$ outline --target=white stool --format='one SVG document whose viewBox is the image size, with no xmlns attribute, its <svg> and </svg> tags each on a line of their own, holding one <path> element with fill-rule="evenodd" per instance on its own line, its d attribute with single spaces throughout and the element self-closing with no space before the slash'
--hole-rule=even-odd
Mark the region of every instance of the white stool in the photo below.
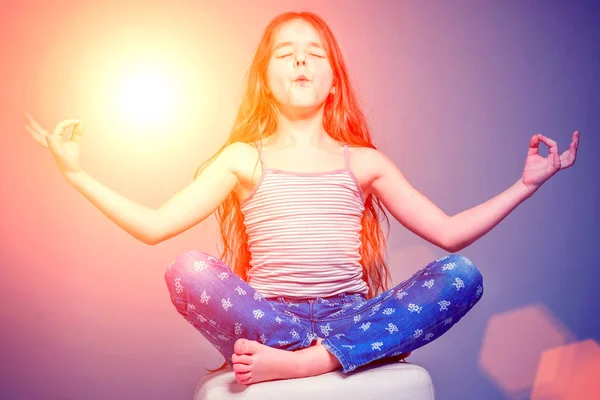
<svg viewBox="0 0 600 400">
<path fill-rule="evenodd" d="M 239 384 L 235 379 L 234 372 L 230 369 L 206 375 L 199 380 L 195 390 L 193 400 L 218 400 L 233 399 L 256 400 L 299 400 L 329 398 L 338 399 L 355 399 L 434 400 L 434 388 L 430 374 L 423 367 L 403 361 L 385 364 L 367 365 L 355 370 L 346 375 L 342 374 L 339 370 L 316 376 L 294 379 L 269 381 L 248 385 Z"/>
</svg>

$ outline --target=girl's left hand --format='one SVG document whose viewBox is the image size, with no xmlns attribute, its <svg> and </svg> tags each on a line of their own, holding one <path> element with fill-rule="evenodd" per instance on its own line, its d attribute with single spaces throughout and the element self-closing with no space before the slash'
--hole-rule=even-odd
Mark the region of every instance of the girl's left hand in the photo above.
<svg viewBox="0 0 600 400">
<path fill-rule="evenodd" d="M 536 190 L 546 181 L 558 171 L 572 166 L 575 162 L 579 139 L 579 131 L 573 132 L 573 139 L 568 149 L 559 156 L 558 148 L 555 141 L 540 134 L 535 134 L 531 139 L 522 177 L 523 184 L 532 190 Z M 549 148 L 549 153 L 546 158 L 539 156 L 539 150 L 540 141 L 544 142 Z"/>
</svg>

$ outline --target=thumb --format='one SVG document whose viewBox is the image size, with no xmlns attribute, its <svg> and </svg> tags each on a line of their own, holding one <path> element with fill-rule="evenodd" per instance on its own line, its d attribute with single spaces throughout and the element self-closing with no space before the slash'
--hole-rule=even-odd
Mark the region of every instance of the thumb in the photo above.
<svg viewBox="0 0 600 400">
<path fill-rule="evenodd" d="M 52 153 L 56 153 L 56 145 L 51 135 L 48 134 L 44 136 L 46 143 L 49 149 Z"/>
</svg>

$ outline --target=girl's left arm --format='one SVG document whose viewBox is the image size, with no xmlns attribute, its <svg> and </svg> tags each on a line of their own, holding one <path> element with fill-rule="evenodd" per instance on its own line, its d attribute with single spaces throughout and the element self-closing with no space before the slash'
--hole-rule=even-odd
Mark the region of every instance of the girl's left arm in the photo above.
<svg viewBox="0 0 600 400">
<path fill-rule="evenodd" d="M 500 222 L 521 203 L 532 195 L 537 189 L 527 187 L 521 178 L 507 189 L 491 199 L 470 209 L 466 210 L 447 219 L 441 228 L 444 236 L 446 237 L 450 252 L 457 252 L 470 245 L 488 232 Z"/>
<path fill-rule="evenodd" d="M 471 244 L 491 230 L 521 203 L 535 193 L 543 183 L 560 170 L 574 165 L 579 139 L 579 132 L 575 130 L 570 148 L 560 155 L 555 141 L 539 134 L 534 135 L 530 140 L 523 176 L 506 190 L 493 198 L 477 206 L 452 216 L 446 214 L 410 184 L 390 159 L 382 153 L 374 149 L 368 149 L 369 157 L 367 161 L 373 170 L 374 178 L 371 185 L 373 192 L 396 219 L 400 223 L 416 234 L 449 252 L 457 252 Z M 549 146 L 549 154 L 545 159 L 539 155 L 540 140 Z"/>
</svg>

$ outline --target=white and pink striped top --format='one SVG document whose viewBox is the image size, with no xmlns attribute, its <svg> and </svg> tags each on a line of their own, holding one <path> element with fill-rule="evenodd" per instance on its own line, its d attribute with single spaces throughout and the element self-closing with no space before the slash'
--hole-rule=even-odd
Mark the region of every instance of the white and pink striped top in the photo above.
<svg viewBox="0 0 600 400">
<path fill-rule="evenodd" d="M 251 259 L 248 273 L 250 285 L 265 297 L 290 297 L 299 298 L 332 296 L 343 292 L 368 294 L 368 287 L 363 277 L 359 251 L 362 215 L 364 211 L 364 195 L 357 179 L 350 169 L 347 143 L 344 147 L 345 169 L 311 173 L 294 172 L 267 168 L 260 146 L 257 146 L 263 170 L 258 182 L 250 194 L 241 204 L 241 210 L 244 216 Z"/>
</svg>

